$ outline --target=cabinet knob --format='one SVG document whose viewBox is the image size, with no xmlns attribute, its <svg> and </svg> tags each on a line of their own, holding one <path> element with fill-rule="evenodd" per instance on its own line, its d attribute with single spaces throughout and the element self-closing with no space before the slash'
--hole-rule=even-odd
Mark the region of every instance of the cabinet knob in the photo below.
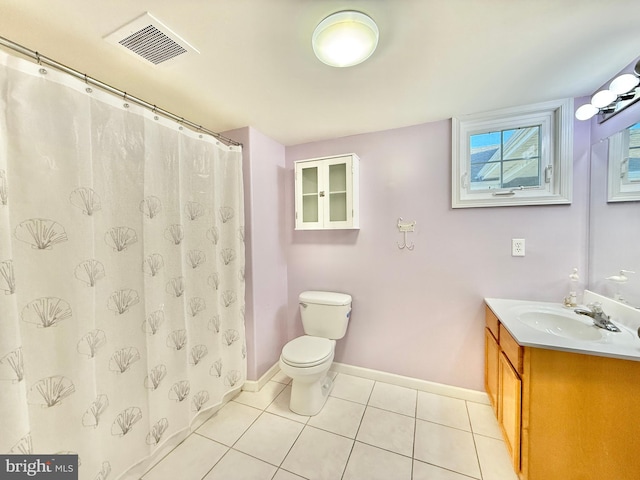
<svg viewBox="0 0 640 480">
<path fill-rule="evenodd" d="M 324 191 L 320 191 L 319 193 L 319 197 L 323 197 L 325 196 L 325 192 Z"/>
</svg>

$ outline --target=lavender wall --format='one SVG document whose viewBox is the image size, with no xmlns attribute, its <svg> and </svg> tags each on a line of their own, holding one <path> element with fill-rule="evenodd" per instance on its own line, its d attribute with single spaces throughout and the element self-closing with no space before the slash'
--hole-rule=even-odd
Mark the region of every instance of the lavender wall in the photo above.
<svg viewBox="0 0 640 480">
<path fill-rule="evenodd" d="M 286 245 L 283 230 L 285 223 L 285 152 L 283 146 L 253 128 L 249 127 L 227 132 L 225 135 L 243 144 L 243 166 L 245 201 L 245 225 L 246 263 L 245 273 L 246 291 L 245 325 L 246 331 L 248 371 L 246 376 L 250 380 L 256 380 L 278 360 L 282 347 L 287 340 L 287 286 Z"/>
<path fill-rule="evenodd" d="M 589 145 L 589 123 L 576 123 L 574 135 L 574 189 L 572 206 L 563 206 L 451 209 L 451 128 L 449 120 L 434 123 L 295 146 L 286 147 L 285 230 L 288 253 L 287 261 L 288 295 L 287 335 L 290 339 L 301 332 L 296 296 L 303 290 L 312 289 L 347 292 L 353 295 L 353 315 L 346 337 L 337 343 L 336 361 L 358 366 L 479 390 L 483 389 L 483 359 L 484 297 L 518 298 L 559 302 L 568 291 L 568 276 L 574 266 L 585 271 L 587 244 Z M 293 161 L 351 152 L 361 157 L 361 229 L 357 231 L 294 231 L 294 198 Z M 402 239 L 396 227 L 398 217 L 417 221 L 416 232 L 408 236 L 416 244 L 413 251 L 399 250 L 395 244 Z M 514 258 L 510 254 L 511 238 L 526 238 L 526 257 Z"/>
</svg>

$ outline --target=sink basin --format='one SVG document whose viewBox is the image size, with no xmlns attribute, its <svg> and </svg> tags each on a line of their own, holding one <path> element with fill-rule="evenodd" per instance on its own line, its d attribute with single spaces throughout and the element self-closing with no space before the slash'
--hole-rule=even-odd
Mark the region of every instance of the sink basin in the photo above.
<svg viewBox="0 0 640 480">
<path fill-rule="evenodd" d="M 593 325 L 588 317 L 584 317 L 587 321 L 571 310 L 566 310 L 561 307 L 552 307 L 533 306 L 529 307 L 521 307 L 517 308 L 516 317 L 518 321 L 532 328 L 542 332 L 569 339 L 583 341 L 601 341 L 606 339 L 608 332 Z"/>
<path fill-rule="evenodd" d="M 604 311 L 621 331 L 613 332 L 594 326 L 592 318 L 574 313 L 574 308 L 569 308 L 559 303 L 524 300 L 486 298 L 485 303 L 517 343 L 524 347 L 539 348 L 602 356 L 636 361 L 640 361 L 640 341 L 636 333 L 640 324 L 640 309 L 636 309 L 585 290 L 582 308 L 587 304 L 597 302 L 601 304 Z M 488 322 L 488 327 L 493 331 L 493 324 Z"/>
</svg>

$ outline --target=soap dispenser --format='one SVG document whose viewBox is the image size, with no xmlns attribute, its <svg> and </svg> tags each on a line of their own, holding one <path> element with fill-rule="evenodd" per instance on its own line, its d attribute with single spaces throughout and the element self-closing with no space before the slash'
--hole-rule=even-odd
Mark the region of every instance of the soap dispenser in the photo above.
<svg viewBox="0 0 640 480">
<path fill-rule="evenodd" d="M 618 301 L 625 302 L 625 301 L 621 294 L 620 289 L 621 286 L 629 280 L 626 274 L 632 274 L 636 272 L 628 270 L 620 269 L 619 275 L 615 275 L 607 277 L 606 280 L 610 281 L 616 284 L 616 292 L 613 298 Z"/>
<path fill-rule="evenodd" d="M 569 276 L 570 282 L 570 288 L 569 295 L 565 297 L 563 302 L 566 307 L 576 307 L 578 303 L 577 295 L 579 284 L 579 277 L 577 268 L 573 268 L 572 272 Z"/>
</svg>

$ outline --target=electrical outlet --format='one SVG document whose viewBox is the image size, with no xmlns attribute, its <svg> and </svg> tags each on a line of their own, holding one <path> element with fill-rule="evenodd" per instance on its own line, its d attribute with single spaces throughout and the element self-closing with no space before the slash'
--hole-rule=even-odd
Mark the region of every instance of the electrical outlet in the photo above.
<svg viewBox="0 0 640 480">
<path fill-rule="evenodd" d="M 525 256 L 525 239 L 514 239 L 516 238 L 512 239 L 512 256 Z"/>
</svg>

